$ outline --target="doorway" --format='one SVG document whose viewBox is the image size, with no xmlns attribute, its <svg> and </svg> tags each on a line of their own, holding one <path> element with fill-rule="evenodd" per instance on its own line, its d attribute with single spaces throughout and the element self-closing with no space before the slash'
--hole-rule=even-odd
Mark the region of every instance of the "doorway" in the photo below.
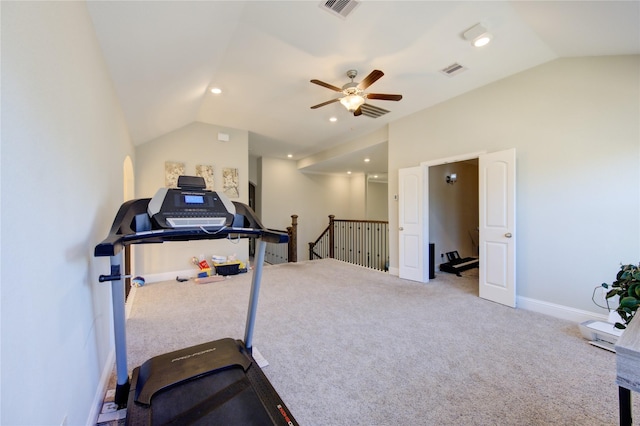
<svg viewBox="0 0 640 426">
<path fill-rule="evenodd" d="M 424 282 L 430 281 L 423 273 L 430 263 L 424 249 L 430 240 L 429 233 L 429 168 L 441 165 L 469 160 L 478 159 L 478 193 L 479 295 L 483 298 L 512 307 L 516 307 L 516 265 L 515 258 L 516 236 L 515 232 L 516 162 L 515 148 L 491 153 L 477 153 L 424 162 L 420 166 L 399 170 L 399 210 L 398 214 L 399 236 L 399 277 Z M 453 176 L 449 175 L 448 180 L 450 185 Z"/>
<path fill-rule="evenodd" d="M 478 162 L 478 158 L 429 167 L 428 209 L 429 221 L 429 242 L 435 246 L 434 261 L 434 270 L 439 271 L 438 265 L 447 261 L 446 253 L 457 251 L 461 258 L 479 257 L 479 239 Z"/>
</svg>

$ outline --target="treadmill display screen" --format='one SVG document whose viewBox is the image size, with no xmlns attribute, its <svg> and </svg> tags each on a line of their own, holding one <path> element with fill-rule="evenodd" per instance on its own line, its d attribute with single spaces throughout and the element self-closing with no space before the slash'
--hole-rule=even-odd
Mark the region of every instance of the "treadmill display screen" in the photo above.
<svg viewBox="0 0 640 426">
<path fill-rule="evenodd" d="M 184 198 L 184 202 L 187 204 L 204 204 L 204 197 L 201 195 L 185 195 Z"/>
</svg>

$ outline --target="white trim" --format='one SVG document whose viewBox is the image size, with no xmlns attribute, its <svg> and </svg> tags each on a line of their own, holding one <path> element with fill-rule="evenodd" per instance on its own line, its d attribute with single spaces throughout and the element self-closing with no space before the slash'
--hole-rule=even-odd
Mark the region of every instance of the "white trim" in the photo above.
<svg viewBox="0 0 640 426">
<path fill-rule="evenodd" d="M 161 273 L 142 275 L 145 280 L 145 283 L 149 283 L 167 281 L 171 281 L 175 280 L 177 276 L 192 277 L 197 276 L 197 271 L 193 269 L 186 269 L 188 270 L 173 271 Z"/>
<path fill-rule="evenodd" d="M 516 296 L 516 305 L 518 309 L 527 310 L 574 322 L 578 324 L 589 320 L 609 322 L 608 314 L 601 314 L 543 301 L 533 299 L 521 296 Z M 399 268 L 389 267 L 389 275 L 399 276 Z"/>
<path fill-rule="evenodd" d="M 428 167 L 435 166 L 452 163 L 474 159 L 479 158 L 480 155 L 486 154 L 486 150 L 473 153 L 469 153 L 455 156 L 438 159 L 430 160 L 421 162 L 420 165 Z"/>
<path fill-rule="evenodd" d="M 90 411 L 86 422 L 86 426 L 95 426 L 103 407 L 105 393 L 107 389 L 115 363 L 115 348 L 112 346 L 104 366 L 95 395 L 94 396 Z"/>
<path fill-rule="evenodd" d="M 540 313 L 566 320 L 572 321 L 576 323 L 581 323 L 589 320 L 604 321 L 608 321 L 608 315 L 591 312 L 543 301 L 517 296 L 517 307 L 522 309 Z"/>
</svg>

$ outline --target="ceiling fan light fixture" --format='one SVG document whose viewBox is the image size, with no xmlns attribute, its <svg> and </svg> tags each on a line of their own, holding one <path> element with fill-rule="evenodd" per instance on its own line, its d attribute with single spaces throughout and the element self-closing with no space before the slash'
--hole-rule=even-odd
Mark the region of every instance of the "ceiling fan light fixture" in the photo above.
<svg viewBox="0 0 640 426">
<path fill-rule="evenodd" d="M 365 99 L 359 95 L 351 94 L 344 97 L 340 99 L 340 103 L 350 112 L 355 112 L 359 107 L 365 103 Z"/>
</svg>

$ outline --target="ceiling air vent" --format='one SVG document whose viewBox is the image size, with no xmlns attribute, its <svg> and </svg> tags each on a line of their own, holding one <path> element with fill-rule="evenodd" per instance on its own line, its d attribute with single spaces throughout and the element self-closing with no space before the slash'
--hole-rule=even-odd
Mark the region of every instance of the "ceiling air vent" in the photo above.
<svg viewBox="0 0 640 426">
<path fill-rule="evenodd" d="M 457 63 L 455 63 L 441 70 L 442 73 L 450 77 L 451 77 L 460 73 L 468 69 Z"/>
<path fill-rule="evenodd" d="M 368 104 L 364 104 L 360 107 L 362 114 L 362 115 L 367 116 L 373 118 L 377 118 L 390 112 L 390 111 L 381 108 Z"/>
<path fill-rule="evenodd" d="M 323 9 L 331 13 L 344 19 L 349 14 L 359 5 L 359 2 L 355 0 L 330 0 L 326 1 L 322 1 L 319 6 Z"/>
</svg>

